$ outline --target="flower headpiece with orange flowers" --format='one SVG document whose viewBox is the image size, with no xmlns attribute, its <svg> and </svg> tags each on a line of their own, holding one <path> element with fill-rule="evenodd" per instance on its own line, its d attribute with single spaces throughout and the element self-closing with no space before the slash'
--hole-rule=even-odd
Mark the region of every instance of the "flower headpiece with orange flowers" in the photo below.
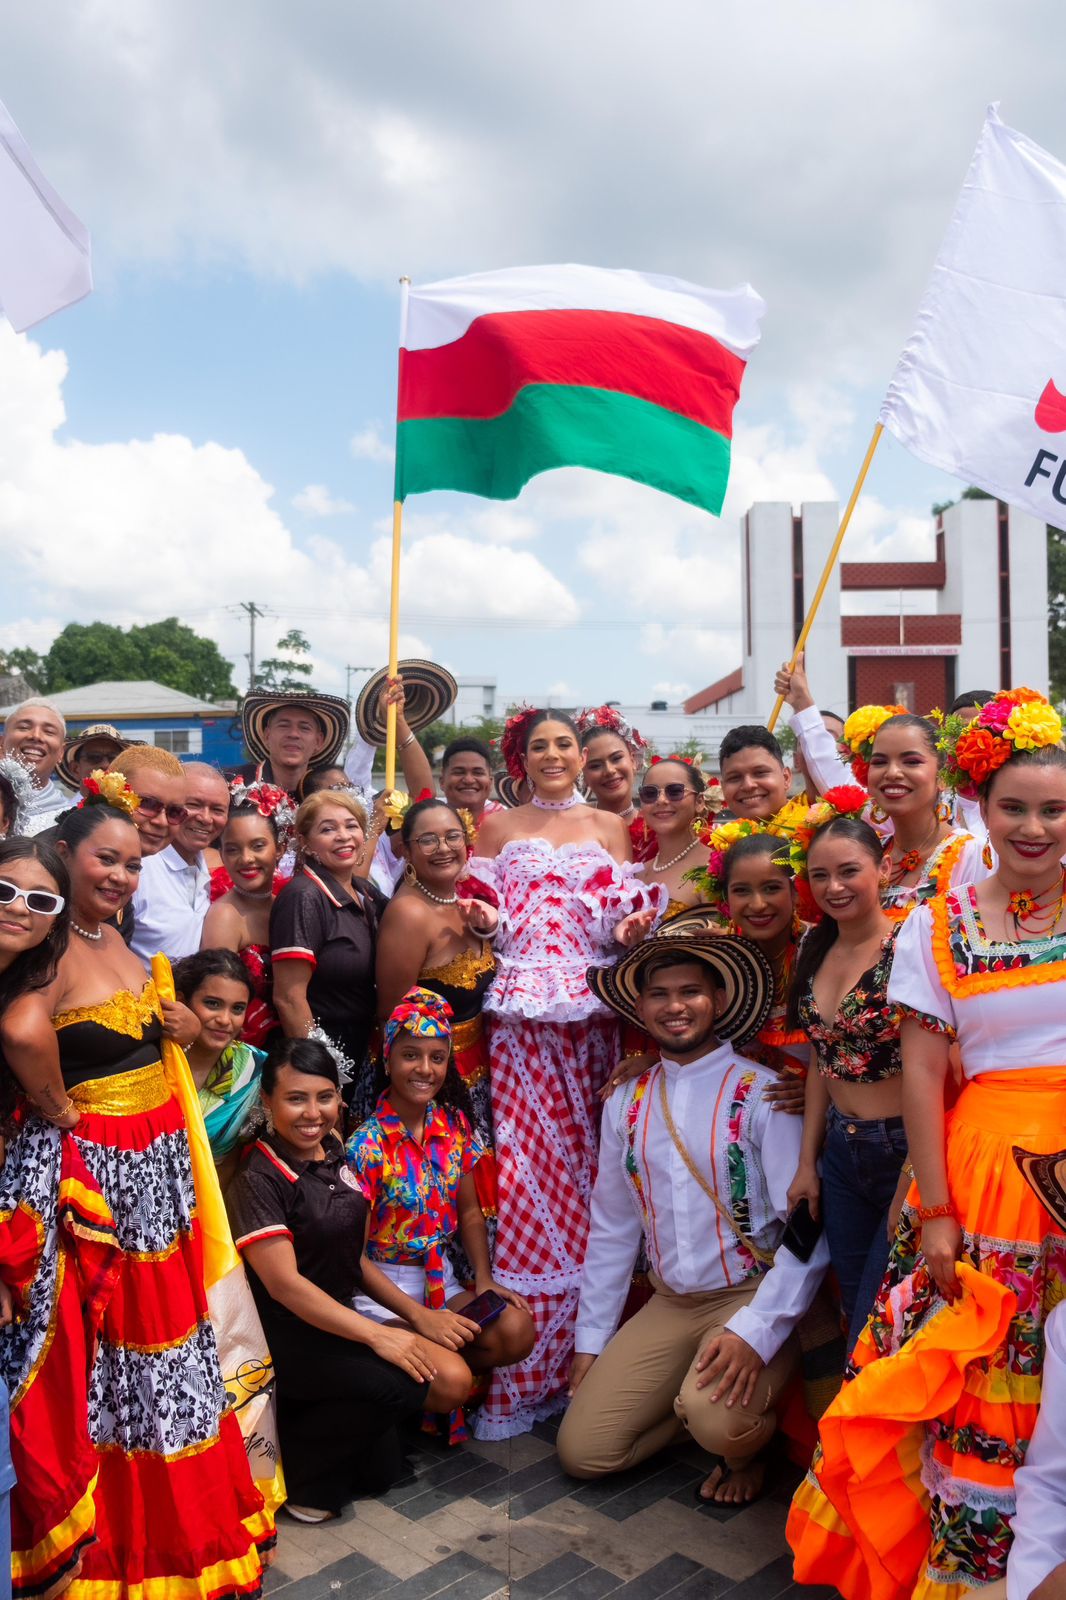
<svg viewBox="0 0 1066 1600">
<path fill-rule="evenodd" d="M 696 823 L 697 836 L 709 849 L 707 864 L 685 874 L 686 880 L 696 883 L 709 903 L 717 906 L 725 902 L 725 859 L 732 847 L 746 838 L 764 834 L 790 842 L 796 829 L 806 816 L 807 808 L 803 800 L 789 800 L 774 817 L 765 820 L 735 819 L 716 825 L 712 822 Z M 783 847 L 782 852 L 783 865 L 788 863 Z"/>
<path fill-rule="evenodd" d="M 276 836 L 279 851 L 282 855 L 287 851 L 292 840 L 295 824 L 295 808 L 288 794 L 278 787 L 260 780 L 248 783 L 236 778 L 230 785 L 230 810 L 247 807 L 253 808 L 262 816 L 272 822 Z"/>
<path fill-rule="evenodd" d="M 896 715 L 907 714 L 907 708 L 900 705 L 865 705 L 856 709 L 845 721 L 842 737 L 838 746 L 841 756 L 851 767 L 853 775 L 858 783 L 866 786 L 868 781 L 869 762 L 875 737 L 882 725 Z"/>
<path fill-rule="evenodd" d="M 854 785 L 840 785 L 828 790 L 809 807 L 791 834 L 788 850 L 788 862 L 798 880 L 806 880 L 809 848 L 816 832 L 828 823 L 842 817 L 860 817 L 869 803 L 869 797 L 865 790 Z"/>
<path fill-rule="evenodd" d="M 140 797 L 130 787 L 121 771 L 96 769 L 83 782 L 84 797 L 78 802 L 78 809 L 94 805 L 107 805 L 131 817 L 141 804 Z"/>
<path fill-rule="evenodd" d="M 517 711 L 507 720 L 500 743 L 501 752 L 508 772 L 517 783 L 526 777 L 523 760 L 526 733 L 531 721 L 538 713 L 536 707 L 524 706 Z"/>
<path fill-rule="evenodd" d="M 592 709 L 584 709 L 575 716 L 575 724 L 582 740 L 594 730 L 613 733 L 624 743 L 635 763 L 639 765 L 642 759 L 642 754 L 647 748 L 647 742 L 635 728 L 612 706 L 605 705 Z"/>
<path fill-rule="evenodd" d="M 936 747 L 944 758 L 943 779 L 947 786 L 966 798 L 974 799 L 995 772 L 1018 752 L 1046 748 L 1060 743 L 1063 732 L 1061 718 L 1044 696 L 1026 687 L 998 692 L 981 707 L 977 717 L 967 725 L 960 716 L 933 711 L 930 716 L 940 729 Z"/>
</svg>

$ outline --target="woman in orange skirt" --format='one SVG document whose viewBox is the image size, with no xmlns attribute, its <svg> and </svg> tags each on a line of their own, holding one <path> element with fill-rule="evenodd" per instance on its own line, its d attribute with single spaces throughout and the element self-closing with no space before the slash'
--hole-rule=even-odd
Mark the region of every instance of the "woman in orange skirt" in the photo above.
<svg viewBox="0 0 1066 1600">
<path fill-rule="evenodd" d="M 1039 1405 L 1046 1314 L 1066 1293 L 1066 1246 L 1012 1160 L 1012 1145 L 1047 1154 L 1066 1145 L 1066 986 L 1066 761 L 1059 718 L 1042 698 L 1022 689 L 994 696 L 968 730 L 947 719 L 942 742 L 948 779 L 964 792 L 978 790 L 999 870 L 979 885 L 959 886 L 915 911 L 900 933 L 888 998 L 903 1009 L 904 1112 L 914 1177 L 876 1307 L 854 1351 L 851 1378 L 822 1420 L 820 1454 L 793 1502 L 788 1531 L 799 1582 L 834 1584 L 848 1600 L 956 1600 L 1002 1579 L 1011 1542 L 1015 1472 L 1024 1460 Z M 957 1103 L 945 1114 L 944 1093 L 950 1043 L 957 1038 L 966 1082 Z"/>
</svg>

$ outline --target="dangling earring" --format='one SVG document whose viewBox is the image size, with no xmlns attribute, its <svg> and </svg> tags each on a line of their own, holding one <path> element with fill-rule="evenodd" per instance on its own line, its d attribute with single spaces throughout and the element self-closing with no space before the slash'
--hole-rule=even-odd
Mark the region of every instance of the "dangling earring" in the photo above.
<svg viewBox="0 0 1066 1600">
<path fill-rule="evenodd" d="M 936 816 L 938 821 L 942 823 L 952 822 L 954 818 L 954 806 L 952 800 L 944 791 L 940 791 L 940 798 L 936 807 Z"/>
<path fill-rule="evenodd" d="M 879 825 L 883 825 L 888 819 L 888 813 L 877 803 L 871 803 L 869 816 L 872 823 Z"/>
<path fill-rule="evenodd" d="M 408 885 L 414 887 L 417 882 L 417 875 L 412 863 L 408 862 L 403 871 L 403 880 Z"/>
<path fill-rule="evenodd" d="M 985 867 L 991 872 L 995 865 L 993 852 L 990 843 L 986 840 L 982 852 L 982 861 Z"/>
<path fill-rule="evenodd" d="M 791 936 L 793 941 L 797 941 L 802 937 L 806 926 L 797 908 L 793 913 L 791 924 Z"/>
</svg>

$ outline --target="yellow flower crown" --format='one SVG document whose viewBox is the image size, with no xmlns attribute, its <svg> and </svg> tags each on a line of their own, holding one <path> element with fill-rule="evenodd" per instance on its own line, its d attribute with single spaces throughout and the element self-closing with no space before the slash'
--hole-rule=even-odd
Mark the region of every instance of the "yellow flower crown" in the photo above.
<svg viewBox="0 0 1066 1600">
<path fill-rule="evenodd" d="M 95 769 L 83 783 L 85 796 L 80 805 L 107 804 L 131 817 L 140 805 L 140 797 L 130 788 L 124 775 L 118 770 Z"/>
</svg>

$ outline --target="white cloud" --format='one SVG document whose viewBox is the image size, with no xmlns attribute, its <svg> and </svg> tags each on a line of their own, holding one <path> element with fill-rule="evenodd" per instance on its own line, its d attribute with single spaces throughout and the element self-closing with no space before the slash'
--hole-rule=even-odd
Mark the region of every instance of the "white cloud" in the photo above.
<svg viewBox="0 0 1066 1600">
<path fill-rule="evenodd" d="M 62 390 L 68 364 L 62 352 L 47 353 L 0 323 L 0 558 L 8 594 L 20 595 L 20 609 L 41 619 L 30 628 L 9 620 L 0 631 L 0 646 L 27 644 L 43 650 L 67 620 L 107 620 L 124 626 L 173 614 L 220 643 L 244 682 L 247 621 L 236 602 L 253 599 L 269 613 L 258 625 L 258 656 L 272 654 L 275 639 L 295 625 L 310 636 L 319 686 L 342 687 L 347 664 L 376 666 L 386 660 L 390 539 L 376 535 L 355 540 L 359 554 L 320 533 L 298 541 L 274 505 L 274 491 L 240 450 L 169 434 L 99 445 L 56 437 L 65 419 Z M 402 655 L 434 655 L 418 618 L 463 618 L 469 628 L 551 615 L 564 624 L 578 617 L 578 604 L 566 585 L 530 552 L 436 530 L 410 543 L 404 550 Z"/>
<path fill-rule="evenodd" d="M 342 498 L 334 498 L 326 486 L 319 484 L 309 484 L 292 498 L 293 508 L 313 517 L 324 518 L 349 514 L 356 510 L 354 504 Z"/>
<path fill-rule="evenodd" d="M 374 462 L 392 464 L 395 459 L 395 446 L 383 437 L 380 424 L 372 421 L 352 437 L 349 446 L 350 453 L 356 458 Z"/>
</svg>

